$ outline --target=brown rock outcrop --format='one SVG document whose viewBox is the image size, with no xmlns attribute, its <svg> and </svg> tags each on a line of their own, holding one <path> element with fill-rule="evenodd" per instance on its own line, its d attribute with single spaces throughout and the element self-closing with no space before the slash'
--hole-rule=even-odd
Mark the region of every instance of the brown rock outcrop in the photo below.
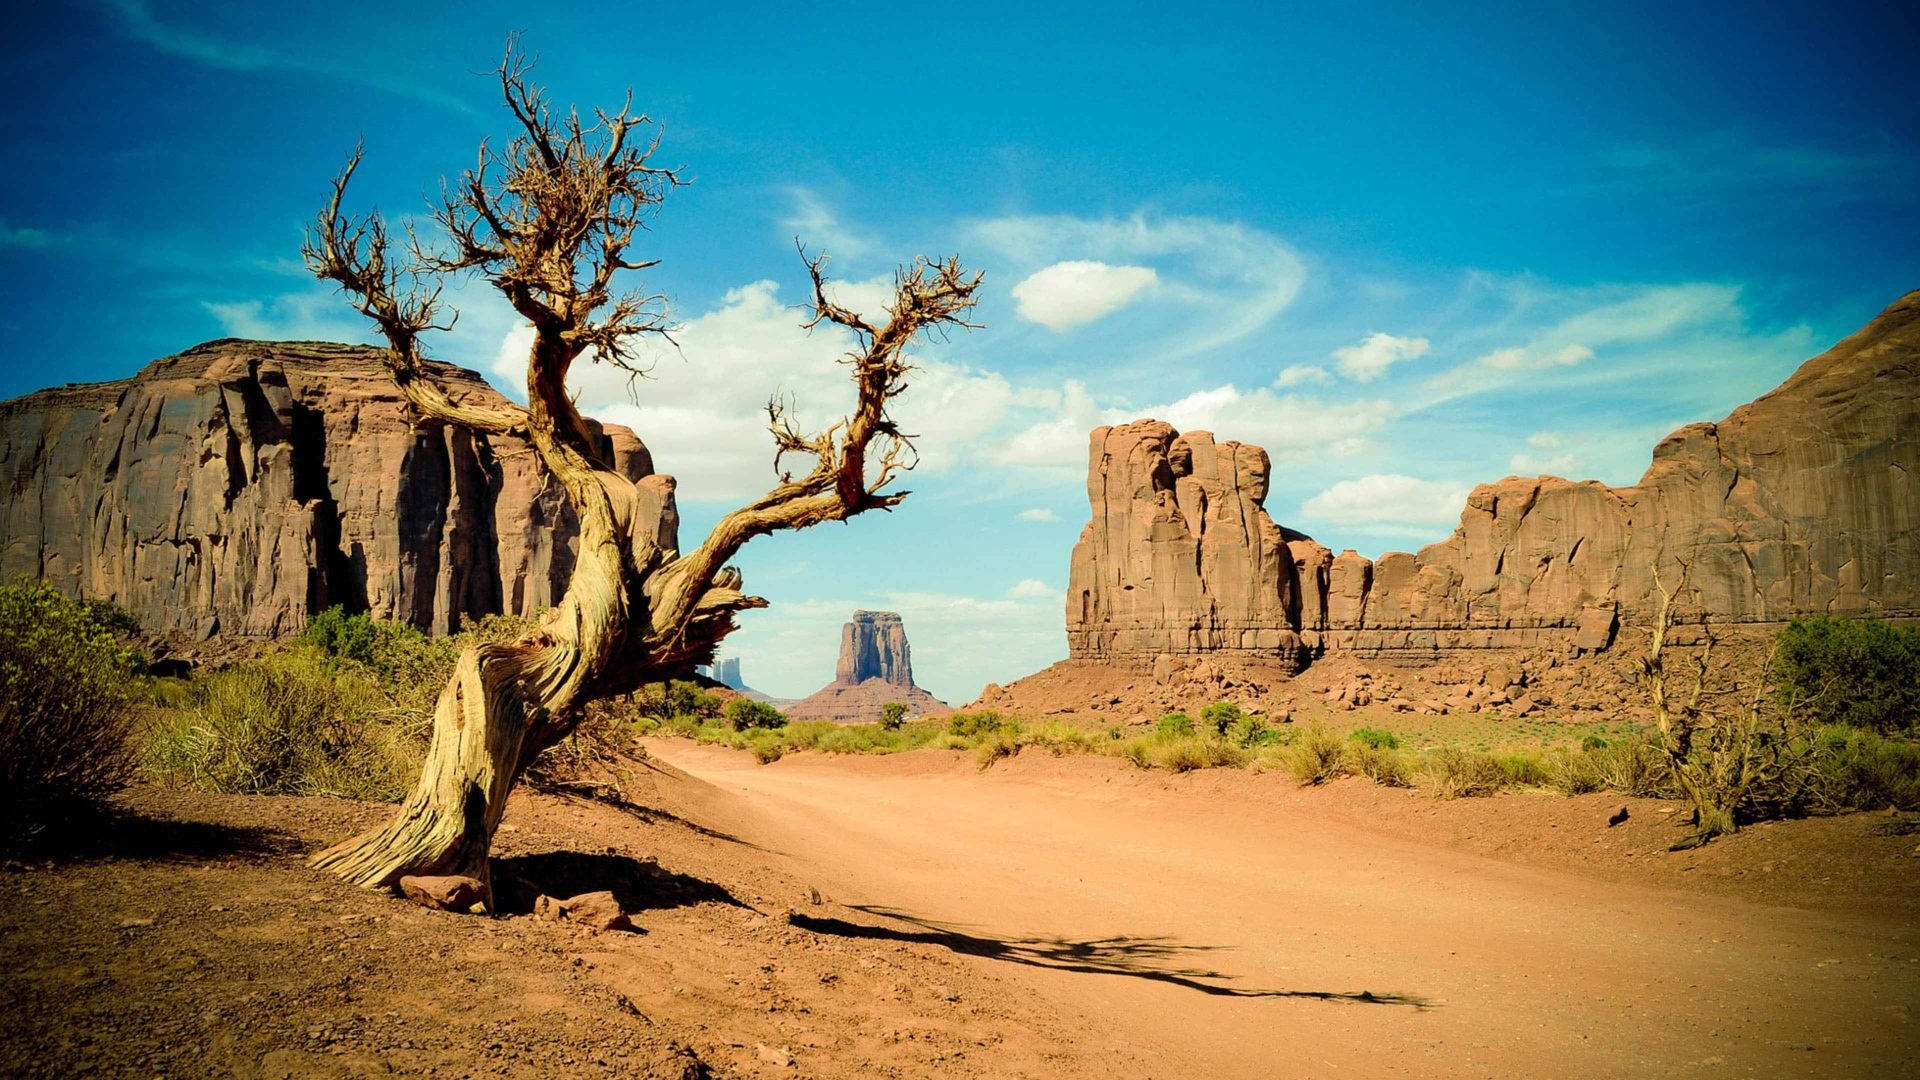
<svg viewBox="0 0 1920 1080">
<path fill-rule="evenodd" d="M 943 709 L 947 706 L 913 682 L 910 651 L 901 617 L 895 612 L 858 611 L 843 628 L 835 681 L 785 709 L 793 719 L 865 722 L 877 720 L 882 706 L 891 701 L 906 704 L 909 717 Z"/>
<path fill-rule="evenodd" d="M 75 594 L 109 600 L 135 611 L 148 629 L 200 640 L 215 634 L 268 637 L 297 631 L 311 613 L 337 603 L 444 634 L 467 617 L 499 612 L 530 613 L 554 602 L 571 572 L 574 525 L 562 494 L 544 484 L 528 443 L 413 420 L 374 349 L 328 344 L 220 340 L 151 363 L 132 379 L 51 389 L 0 404 L 0 480 L 9 496 L 0 511 L 0 575 L 32 574 Z M 630 430 L 608 426 L 605 451 L 648 493 L 664 546 L 677 546 L 672 478 L 655 475 L 646 449 Z M 436 371 L 455 398 L 501 400 L 476 373 L 440 364 Z"/>
<path fill-rule="evenodd" d="M 1267 470 L 1264 452 L 1150 420 L 1095 430 L 1088 490 L 1093 514 L 1074 552 L 1066 614 L 1070 653 L 1076 659 L 1151 661 L 1159 655 L 1225 651 L 1297 661 L 1331 650 L 1422 661 L 1469 649 L 1606 649 L 1623 623 L 1642 621 L 1652 608 L 1654 567 L 1671 583 L 1688 566 L 1688 609 L 1720 622 L 1766 624 L 1817 613 L 1920 617 L 1920 296 L 1903 297 L 1860 331 L 1807 363 L 1780 387 L 1716 423 L 1690 424 L 1661 441 L 1639 485 L 1623 488 L 1553 477 L 1509 478 L 1474 489 L 1452 536 L 1415 554 L 1392 552 L 1370 561 L 1350 550 L 1336 556 L 1310 539 L 1275 526 L 1261 507 Z"/>
</svg>

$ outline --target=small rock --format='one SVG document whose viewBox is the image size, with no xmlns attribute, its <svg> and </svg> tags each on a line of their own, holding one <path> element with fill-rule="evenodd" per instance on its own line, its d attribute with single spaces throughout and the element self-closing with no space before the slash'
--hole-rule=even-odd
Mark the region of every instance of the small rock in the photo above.
<svg viewBox="0 0 1920 1080">
<path fill-rule="evenodd" d="M 598 891 L 570 897 L 559 905 L 567 921 L 580 924 L 596 930 L 634 930 L 630 917 L 622 911 L 612 891 Z"/>
<path fill-rule="evenodd" d="M 479 880 L 470 877 L 454 875 L 404 876 L 398 883 L 405 898 L 426 907 L 450 911 L 467 911 L 482 900 L 483 891 Z"/>
<path fill-rule="evenodd" d="M 1622 806 L 1619 810 L 1608 818 L 1607 823 L 1608 827 L 1611 828 L 1622 824 L 1628 820 L 1630 816 L 1628 807 Z"/>
<path fill-rule="evenodd" d="M 122 929 L 147 928 L 154 925 L 154 919 L 150 917 L 131 917 L 120 920 L 118 926 Z"/>
</svg>

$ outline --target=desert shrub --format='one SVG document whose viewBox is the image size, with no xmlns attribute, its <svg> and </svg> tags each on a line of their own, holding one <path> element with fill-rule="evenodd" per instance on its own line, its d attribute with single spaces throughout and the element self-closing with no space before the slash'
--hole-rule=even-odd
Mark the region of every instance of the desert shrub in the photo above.
<svg viewBox="0 0 1920 1080">
<path fill-rule="evenodd" d="M 130 619 L 105 605 L 70 599 L 46 584 L 24 581 L 0 586 L 0 819 L 8 833 L 20 836 L 102 800 L 120 788 L 131 775 L 135 759 L 127 743 L 137 718 L 135 674 L 141 658 L 122 638 Z"/>
<path fill-rule="evenodd" d="M 1416 772 L 1417 778 L 1438 798 L 1452 798 L 1490 794 L 1499 790 L 1507 779 L 1500 765 L 1492 755 L 1483 752 L 1467 751 L 1449 747 L 1434 750 L 1423 756 Z"/>
<path fill-rule="evenodd" d="M 1884 736 L 1873 730 L 1835 725 L 1814 733 L 1808 774 L 1804 780 L 1804 791 L 1794 793 L 1807 808 L 1828 811 L 1855 810 L 1920 810 L 1920 744 L 1905 739 Z"/>
<path fill-rule="evenodd" d="M 1410 786 L 1412 768 L 1406 757 L 1395 747 L 1351 739 L 1344 749 L 1346 770 L 1384 786 L 1397 787 Z"/>
<path fill-rule="evenodd" d="M 1770 668 L 1782 699 L 1800 704 L 1815 723 L 1848 725 L 1888 733 L 1920 727 L 1920 631 L 1873 619 L 1820 618 L 1794 621 L 1780 632 Z"/>
<path fill-rule="evenodd" d="M 1157 732 L 1164 736 L 1175 737 L 1192 736 L 1195 732 L 1195 723 L 1191 717 L 1181 712 L 1173 712 L 1162 716 L 1157 723 Z"/>
<path fill-rule="evenodd" d="M 1503 787 L 1539 787 L 1548 785 L 1549 773 L 1544 761 L 1534 754 L 1522 751 L 1504 751 L 1490 755 L 1500 772 Z"/>
<path fill-rule="evenodd" d="M 1056 756 L 1072 753 L 1087 753 L 1101 748 L 1096 733 L 1069 723 L 1056 721 L 1038 725 L 1021 737 L 1022 744 L 1045 750 Z"/>
<path fill-rule="evenodd" d="M 1665 755 L 1659 746 L 1644 736 L 1633 736 L 1608 742 L 1601 740 L 1598 747 L 1584 750 L 1585 757 L 1592 767 L 1594 777 L 1600 788 L 1635 797 L 1660 797 L 1672 794 L 1672 779 Z"/>
<path fill-rule="evenodd" d="M 993 709 L 986 709 L 973 713 L 956 712 L 949 717 L 947 729 L 949 734 L 968 740 L 977 739 L 999 731 L 1005 727 L 1017 726 L 1016 722 Z"/>
<path fill-rule="evenodd" d="M 1265 719 L 1253 714 L 1241 714 L 1223 733 L 1230 742 L 1244 749 L 1256 749 L 1263 746 L 1277 744 L 1281 739 L 1280 733 L 1268 725 Z"/>
<path fill-rule="evenodd" d="M 1593 736 L 1586 736 L 1579 751 L 1557 749 L 1547 754 L 1542 763 L 1544 786 L 1559 794 L 1571 796 L 1595 792 L 1603 787 L 1593 755 L 1593 750 L 1606 748 L 1606 741 Z"/>
<path fill-rule="evenodd" d="M 885 702 L 881 708 L 879 723 L 884 730 L 898 730 L 903 724 L 908 707 L 902 702 Z"/>
<path fill-rule="evenodd" d="M 1237 705 L 1226 701 L 1219 701 L 1206 706 L 1202 711 L 1201 721 L 1205 728 L 1217 735 L 1224 735 L 1237 723 L 1243 719 L 1244 714 Z"/>
<path fill-rule="evenodd" d="M 1345 774 L 1347 770 L 1343 744 L 1339 737 L 1316 726 L 1311 728 L 1288 749 L 1289 753 L 1283 760 L 1288 771 L 1303 785 L 1316 785 Z"/>
<path fill-rule="evenodd" d="M 983 769 L 1002 759 L 1016 755 L 1021 750 L 1022 742 L 1017 725 L 1005 725 L 981 734 L 974 748 L 975 753 L 980 765 Z"/>
<path fill-rule="evenodd" d="M 724 698 L 695 683 L 684 679 L 643 685 L 633 696 L 640 709 L 647 714 L 663 720 L 679 717 L 687 717 L 696 720 L 718 718 L 724 705 Z"/>
<path fill-rule="evenodd" d="M 148 767 L 163 775 L 209 791 L 244 794 L 323 794 L 392 801 L 406 792 L 420 764 L 423 747 L 417 726 L 402 722 L 390 696 L 365 672 L 333 663 L 315 648 L 298 648 L 228 667 L 197 680 L 186 706 L 164 711 L 155 721 L 147 747 Z"/>
<path fill-rule="evenodd" d="M 737 698 L 727 702 L 722 711 L 722 717 L 728 726 L 736 731 L 779 728 L 786 724 L 786 716 L 772 705 L 747 698 Z"/>
<path fill-rule="evenodd" d="M 1390 732 L 1370 727 L 1361 727 L 1351 732 L 1348 737 L 1350 741 L 1374 749 L 1394 750 L 1400 747 L 1399 739 Z"/>
</svg>

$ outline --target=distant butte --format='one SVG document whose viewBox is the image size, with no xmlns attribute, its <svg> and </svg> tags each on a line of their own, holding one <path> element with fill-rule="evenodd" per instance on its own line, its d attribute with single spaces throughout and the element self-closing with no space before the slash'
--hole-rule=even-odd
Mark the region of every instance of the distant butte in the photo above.
<svg viewBox="0 0 1920 1080">
<path fill-rule="evenodd" d="M 886 702 L 906 704 L 909 717 L 948 708 L 945 704 L 914 684 L 909 644 L 899 613 L 858 610 L 844 627 L 834 682 L 786 708 L 791 719 L 824 720 L 847 723 L 875 721 Z"/>
</svg>

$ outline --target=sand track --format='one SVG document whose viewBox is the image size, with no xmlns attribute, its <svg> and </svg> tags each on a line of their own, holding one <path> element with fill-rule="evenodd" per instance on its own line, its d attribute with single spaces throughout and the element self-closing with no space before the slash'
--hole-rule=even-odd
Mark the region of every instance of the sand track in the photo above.
<svg viewBox="0 0 1920 1080">
<path fill-rule="evenodd" d="M 1647 881 L 1613 880 L 1531 860 L 1486 858 L 1412 824 L 1412 810 L 1358 825 L 1297 798 L 1235 797 L 1275 778 L 1147 776 L 1106 760 L 1023 757 L 982 773 L 970 759 L 935 753 L 872 759 L 799 754 L 765 767 L 741 753 L 657 739 L 648 749 L 691 779 L 661 787 L 686 816 L 761 844 L 796 878 L 814 883 L 829 903 L 795 915 L 796 925 L 829 933 L 946 946 L 1022 989 L 1035 1007 L 1074 1015 L 1153 1076 L 1779 1076 L 1912 1075 L 1920 1063 L 1912 1011 L 1920 981 L 1920 937 L 1909 890 L 1867 909 L 1815 891 L 1816 907 L 1789 907 L 1663 883 L 1674 867 L 1651 866 Z"/>
</svg>

